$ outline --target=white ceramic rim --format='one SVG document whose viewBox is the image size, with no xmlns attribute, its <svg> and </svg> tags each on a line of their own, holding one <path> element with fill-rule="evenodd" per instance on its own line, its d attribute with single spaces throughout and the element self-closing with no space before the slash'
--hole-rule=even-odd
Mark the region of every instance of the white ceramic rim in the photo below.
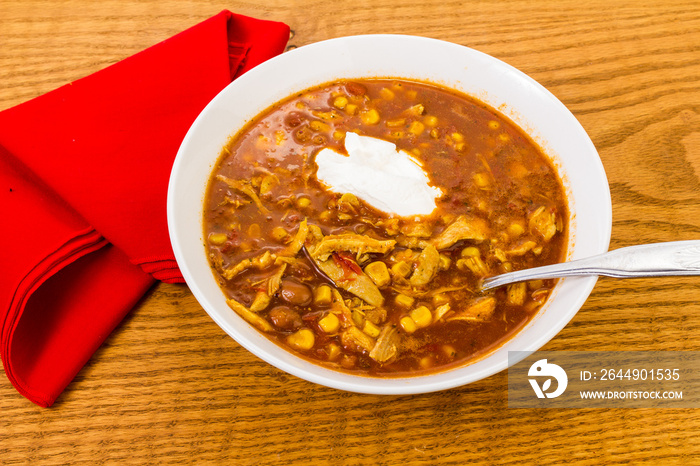
<svg viewBox="0 0 700 466">
<path fill-rule="evenodd" d="M 222 90 L 198 116 L 183 141 L 173 165 L 168 192 L 167 211 L 169 232 L 176 259 L 186 282 L 197 300 L 216 323 L 240 344 L 258 357 L 284 371 L 311 382 L 338 389 L 369 394 L 416 394 L 448 389 L 480 380 L 508 368 L 508 351 L 535 352 L 556 335 L 573 317 L 587 299 L 596 282 L 596 277 L 569 278 L 561 280 L 543 309 L 515 336 L 499 348 L 472 364 L 430 375 L 402 378 L 374 378 L 338 372 L 311 363 L 283 349 L 263 336 L 228 307 L 212 273 L 205 255 L 202 226 L 202 208 L 207 181 L 224 144 L 245 123 L 273 104 L 297 92 L 319 84 L 345 78 L 396 77 L 433 82 L 475 97 L 503 113 L 527 132 L 548 154 L 563 177 L 572 213 L 568 260 L 607 252 L 612 226 L 612 207 L 605 171 L 595 148 L 582 126 L 557 98 L 530 77 L 500 60 L 464 46 L 429 38 L 403 35 L 363 35 L 327 40 L 289 51 L 254 68 Z"/>
</svg>

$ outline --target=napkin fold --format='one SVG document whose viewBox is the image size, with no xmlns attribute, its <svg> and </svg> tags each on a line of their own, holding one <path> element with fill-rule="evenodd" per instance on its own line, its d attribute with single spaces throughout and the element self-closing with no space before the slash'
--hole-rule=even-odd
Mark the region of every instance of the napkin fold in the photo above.
<svg viewBox="0 0 700 466">
<path fill-rule="evenodd" d="M 289 37 L 289 27 L 283 23 L 261 20 L 224 11 L 210 19 L 100 71 L 0 113 L 0 213 L 4 217 L 0 231 L 0 353 L 7 377 L 20 393 L 38 405 L 50 406 L 119 322 L 156 280 L 172 283 L 184 282 L 170 246 L 166 215 L 167 187 L 173 160 L 188 128 L 207 103 L 232 80 L 260 63 L 282 52 Z"/>
</svg>

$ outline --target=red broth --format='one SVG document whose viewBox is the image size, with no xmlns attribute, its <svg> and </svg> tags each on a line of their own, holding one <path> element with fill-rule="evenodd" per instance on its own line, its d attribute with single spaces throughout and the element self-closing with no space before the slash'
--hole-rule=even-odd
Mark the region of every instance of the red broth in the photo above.
<svg viewBox="0 0 700 466">
<path fill-rule="evenodd" d="M 520 129 L 486 104 L 436 85 L 394 79 L 332 82 L 294 95 L 264 111 L 226 145 L 210 178 L 204 209 L 205 246 L 215 275 L 232 309 L 270 339 L 302 357 L 332 369 L 375 376 L 419 375 L 463 364 L 501 345 L 531 319 L 549 295 L 555 281 L 539 280 L 513 285 L 483 294 L 478 291 L 479 280 L 499 273 L 559 262 L 564 259 L 568 230 L 568 211 L 562 183 L 548 158 Z M 432 182 L 443 192 L 432 215 L 405 218 L 380 211 L 349 193 L 333 193 L 316 178 L 315 155 L 327 146 L 344 154 L 344 137 L 349 132 L 390 141 L 419 160 Z"/>
</svg>

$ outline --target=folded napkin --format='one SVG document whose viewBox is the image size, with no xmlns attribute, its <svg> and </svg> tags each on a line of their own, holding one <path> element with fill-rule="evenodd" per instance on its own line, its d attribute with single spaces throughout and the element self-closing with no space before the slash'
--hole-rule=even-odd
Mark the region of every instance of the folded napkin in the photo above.
<svg viewBox="0 0 700 466">
<path fill-rule="evenodd" d="M 50 406 L 109 334 L 156 280 L 183 283 L 170 245 L 166 217 L 167 186 L 172 163 L 185 133 L 200 111 L 220 90 L 245 71 L 282 52 L 289 37 L 289 27 L 283 23 L 260 20 L 225 11 L 179 34 L 103 70 L 0 113 L 0 211 L 3 217 L 0 233 L 0 354 L 8 378 L 21 394 L 40 406 Z"/>
</svg>

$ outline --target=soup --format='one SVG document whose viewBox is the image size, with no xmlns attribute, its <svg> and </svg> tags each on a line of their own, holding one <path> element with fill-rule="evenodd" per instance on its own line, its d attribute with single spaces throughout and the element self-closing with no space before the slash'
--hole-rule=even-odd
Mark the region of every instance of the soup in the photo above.
<svg viewBox="0 0 700 466">
<path fill-rule="evenodd" d="M 436 85 L 399 79 L 368 79 L 329 83 L 301 92 L 265 110 L 225 146 L 210 179 L 204 205 L 204 234 L 209 262 L 231 309 L 274 342 L 315 363 L 346 372 L 382 377 L 420 375 L 468 363 L 502 344 L 530 320 L 550 295 L 554 280 L 535 280 L 481 294 L 478 281 L 498 273 L 560 262 L 565 256 L 568 218 L 564 189 L 551 162 L 521 130 L 486 104 Z M 365 154 L 391 143 L 384 161 L 358 175 L 344 164 L 334 171 L 358 179 L 356 186 L 381 172 L 384 177 L 369 181 L 364 188 L 341 189 L 324 174 L 334 153 L 342 164 L 360 142 L 366 146 Z M 397 173 L 401 162 L 424 174 L 425 184 Z M 414 193 L 428 209 L 399 210 L 412 207 Z M 383 191 L 385 203 L 367 190 Z M 417 181 L 421 191 L 401 185 Z"/>
</svg>

